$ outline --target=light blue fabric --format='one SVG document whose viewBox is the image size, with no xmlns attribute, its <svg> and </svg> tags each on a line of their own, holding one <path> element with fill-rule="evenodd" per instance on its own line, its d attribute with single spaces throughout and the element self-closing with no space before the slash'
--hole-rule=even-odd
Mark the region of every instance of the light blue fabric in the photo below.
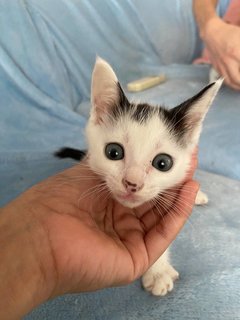
<svg viewBox="0 0 240 320">
<path fill-rule="evenodd" d="M 113 65 L 123 84 L 136 77 L 165 71 L 173 79 L 183 77 L 181 88 L 170 81 L 164 86 L 154 90 L 159 93 L 155 102 L 161 103 L 168 99 L 169 90 L 176 91 L 171 93 L 172 98 L 178 97 L 180 92 L 186 92 L 185 98 L 194 91 L 187 91 L 184 75 L 189 74 L 194 80 L 195 67 L 188 68 L 187 74 L 184 66 L 168 69 L 161 67 L 163 64 L 175 62 L 186 63 L 191 61 L 197 44 L 196 30 L 191 9 L 191 1 L 187 0 L 180 2 L 175 0 L 171 7 L 166 0 L 157 8 L 158 3 L 152 0 L 152 5 L 145 8 L 147 2 L 125 1 L 79 1 L 56 0 L 2 1 L 0 3 L 0 77 L 1 107 L 5 111 L 1 112 L 0 125 L 0 161 L 10 161 L 15 152 L 20 152 L 22 157 L 27 158 L 29 152 L 49 151 L 65 145 L 83 148 L 85 144 L 82 133 L 86 120 L 83 105 L 88 106 L 91 72 L 97 52 Z M 203 168 L 239 178 L 240 173 L 234 169 L 222 170 L 221 165 L 215 168 L 211 165 L 212 159 L 199 162 Z M 143 99 L 151 98 L 150 91 L 142 94 Z M 207 80 L 207 70 L 202 79 L 202 86 Z M 238 151 L 237 145 L 233 140 L 232 147 Z M 165 34 L 171 35 L 169 42 Z M 161 23 L 158 28 L 157 18 Z M 156 25 L 154 34 L 153 21 Z M 216 145 L 215 155 L 219 150 Z M 200 75 L 196 75 L 197 81 Z"/>
<path fill-rule="evenodd" d="M 128 81 L 143 76 L 165 72 L 168 78 L 166 83 L 158 87 L 133 95 L 128 94 L 129 98 L 173 106 L 188 98 L 208 83 L 208 70 L 206 66 L 193 66 L 189 64 L 199 53 L 201 47 L 191 8 L 191 0 L 152 0 L 148 1 L 128 0 L 90 0 L 18 0 L 12 1 L 0 0 L 0 206 L 4 205 L 34 183 L 72 165 L 72 161 L 60 161 L 52 157 L 53 151 L 64 145 L 81 148 L 85 147 L 83 131 L 89 112 L 90 85 L 91 71 L 97 54 L 108 60 L 116 71 L 124 87 Z M 209 194 L 210 204 L 204 208 L 196 209 L 192 219 L 193 227 L 189 223 L 174 245 L 174 263 L 181 273 L 182 277 L 172 294 L 162 299 L 151 297 L 141 289 L 139 282 L 127 287 L 106 290 L 90 294 L 66 296 L 55 300 L 39 308 L 25 319 L 205 319 L 240 319 L 239 294 L 239 206 L 239 182 L 230 179 L 240 180 L 240 94 L 224 87 L 216 100 L 205 122 L 200 145 L 200 168 L 220 174 L 219 176 L 199 171 L 199 179 Z M 223 14 L 229 1 L 225 0 L 220 3 L 219 13 Z"/>
</svg>

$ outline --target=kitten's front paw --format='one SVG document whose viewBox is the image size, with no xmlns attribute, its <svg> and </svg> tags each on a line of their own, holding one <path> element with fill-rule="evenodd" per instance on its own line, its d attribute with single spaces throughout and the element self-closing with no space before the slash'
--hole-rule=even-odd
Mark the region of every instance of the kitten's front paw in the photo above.
<svg viewBox="0 0 240 320">
<path fill-rule="evenodd" d="M 203 205 L 208 203 L 208 198 L 206 194 L 200 190 L 199 190 L 196 197 L 195 201 L 195 205 Z"/>
<path fill-rule="evenodd" d="M 155 271 L 155 272 L 150 269 L 143 275 L 142 280 L 143 287 L 148 291 L 150 291 L 153 295 L 158 296 L 163 296 L 165 295 L 173 289 L 174 285 L 174 281 L 179 278 L 179 274 L 169 263 L 163 270 Z"/>
</svg>

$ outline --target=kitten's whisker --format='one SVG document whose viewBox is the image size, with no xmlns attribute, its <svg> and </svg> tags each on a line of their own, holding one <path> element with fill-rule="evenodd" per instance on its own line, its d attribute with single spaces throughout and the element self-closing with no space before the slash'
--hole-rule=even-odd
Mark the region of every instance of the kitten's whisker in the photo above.
<svg viewBox="0 0 240 320">
<path fill-rule="evenodd" d="M 72 177 L 67 180 L 72 182 L 73 180 L 74 182 L 77 181 L 83 181 L 81 180 L 86 181 L 99 181 L 99 177 L 93 176 L 94 177 L 90 177 L 86 176 L 87 177 L 81 176 L 75 176 L 77 177 Z"/>
<path fill-rule="evenodd" d="M 183 202 L 185 201 L 187 203 L 191 204 L 192 202 L 187 195 L 181 195 L 179 198 L 179 194 L 169 192 L 165 192 L 162 194 L 159 195 L 163 197 L 164 195 L 165 197 L 170 199 L 174 201 L 176 200 L 179 201 Z M 194 194 L 196 193 L 193 193 L 190 195 Z M 188 194 L 190 194 L 189 192 Z"/>
<path fill-rule="evenodd" d="M 92 187 L 86 190 L 81 196 L 78 200 L 78 203 L 83 199 L 90 196 L 95 193 L 98 189 L 104 186 L 105 188 L 105 182 L 101 183 L 100 183 L 96 185 L 95 185 Z"/>
<path fill-rule="evenodd" d="M 104 198 L 102 198 L 103 203 L 104 202 L 113 195 L 112 194 L 112 193 L 108 187 L 107 186 L 107 190 L 106 190 Z"/>
<path fill-rule="evenodd" d="M 158 209 L 162 209 L 163 208 L 165 212 L 166 213 L 162 214 L 163 219 L 165 215 L 166 214 L 170 215 L 170 216 L 173 220 L 175 224 L 174 217 L 174 215 L 172 213 L 170 209 L 171 209 L 171 207 L 168 202 L 164 201 L 166 200 L 164 199 L 155 198 L 155 202 L 158 207 L 161 207 Z"/>
<path fill-rule="evenodd" d="M 171 201 L 167 199 L 163 198 L 159 199 L 157 199 L 160 203 L 164 202 L 168 207 L 168 209 L 167 211 L 174 214 L 174 211 L 176 215 L 177 214 L 180 212 L 182 214 L 190 220 L 191 219 L 191 215 L 190 217 L 181 206 L 181 203 L 179 207 L 179 202 L 176 203 L 178 204 L 177 206 L 175 201 Z M 187 203 L 182 204 L 185 206 L 186 204 Z M 188 222 L 191 224 L 193 223 L 190 223 L 191 221 Z M 191 207 L 192 209 L 192 206 Z"/>
<path fill-rule="evenodd" d="M 155 204 L 154 199 L 151 199 L 150 202 L 153 208 L 155 208 Z M 157 220 L 156 220 L 154 212 L 152 210 L 152 214 L 155 219 L 155 227 L 157 224 Z M 160 216 L 162 216 L 161 211 L 160 214 L 159 212 Z"/>
<path fill-rule="evenodd" d="M 187 200 L 189 199 L 185 200 L 187 199 L 181 199 L 174 197 L 170 197 L 172 196 L 168 195 L 168 198 L 164 198 L 165 201 L 168 201 L 173 204 L 176 203 L 177 203 L 184 206 L 185 207 L 191 209 L 193 208 L 192 204 Z"/>
<path fill-rule="evenodd" d="M 90 196 L 93 194 L 94 194 L 95 198 L 94 196 L 94 201 L 98 201 L 96 200 L 101 197 L 101 201 L 105 201 L 108 197 L 109 190 L 106 185 L 100 185 L 98 189 L 96 189 L 90 194 L 87 195 Z M 92 208 L 93 206 L 93 202 L 92 200 L 91 205 L 90 211 L 93 212 Z M 83 199 L 79 199 L 78 202 L 78 206 L 80 205 L 80 201 Z M 104 198 L 102 198 L 102 195 L 105 194 Z"/>
<path fill-rule="evenodd" d="M 169 215 L 175 225 L 176 226 L 177 226 L 173 215 L 172 214 L 171 208 L 167 207 L 167 203 L 163 201 L 159 201 L 159 198 L 157 204 L 162 207 L 164 208 L 165 212 L 166 213 L 162 215 L 162 216 L 164 220 L 165 214 Z"/>
<path fill-rule="evenodd" d="M 172 208 L 173 212 L 173 214 L 177 216 L 178 214 L 179 216 L 179 213 L 187 218 L 186 223 L 190 223 L 189 224 L 195 231 L 195 227 L 193 222 L 192 221 L 191 214 L 190 216 L 186 214 L 184 210 L 183 209 L 178 207 L 179 206 L 174 205 Z"/>
<path fill-rule="evenodd" d="M 77 177 L 71 177 L 61 176 L 63 177 L 58 177 L 57 181 L 58 180 L 59 181 L 58 185 L 53 188 L 53 190 L 60 190 L 61 188 L 62 187 L 67 185 L 70 186 L 74 186 L 74 183 L 84 181 L 96 181 L 100 180 L 95 177 L 85 177 L 81 176 Z"/>
<path fill-rule="evenodd" d="M 163 220 L 163 222 L 165 218 L 163 213 L 161 209 L 162 209 L 162 206 L 158 206 L 160 205 L 155 201 L 155 199 L 152 200 L 155 210 L 156 208 L 157 212 Z"/>
<path fill-rule="evenodd" d="M 167 189 L 163 191 L 160 192 L 163 193 L 170 191 L 168 192 L 172 192 L 181 191 L 183 189 L 187 191 L 191 191 L 194 192 L 196 191 L 192 188 L 187 186 L 182 187 L 184 186 L 181 186 L 177 187 L 173 187 L 169 189 Z M 156 186 L 152 186 L 147 190 L 152 191 L 157 191 L 160 189 Z"/>
</svg>

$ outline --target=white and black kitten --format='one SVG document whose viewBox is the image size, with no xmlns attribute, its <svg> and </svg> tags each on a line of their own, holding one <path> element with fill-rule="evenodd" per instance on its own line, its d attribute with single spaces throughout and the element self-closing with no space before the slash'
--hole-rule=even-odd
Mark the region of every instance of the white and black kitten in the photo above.
<svg viewBox="0 0 240 320">
<path fill-rule="evenodd" d="M 193 97 L 176 107 L 169 110 L 162 107 L 150 105 L 146 103 L 139 103 L 129 102 L 125 95 L 111 66 L 101 58 L 97 58 L 92 77 L 92 83 L 91 96 L 92 108 L 86 131 L 88 143 L 88 159 L 91 169 L 97 173 L 101 172 L 102 176 L 115 199 L 126 207 L 132 208 L 154 199 L 162 192 L 179 184 L 184 178 L 189 168 L 193 151 L 198 143 L 203 120 L 213 100 L 221 85 L 222 79 L 210 84 Z M 169 254 L 167 250 L 143 276 L 143 286 L 155 295 L 164 295 L 173 289 L 173 281 L 178 278 L 178 272 L 169 264 Z M 55 154 L 60 157 L 72 157 L 76 159 L 81 159 L 83 152 L 65 147 Z M 200 191 L 196 199 L 196 204 L 202 204 L 207 203 L 207 196 Z"/>
</svg>

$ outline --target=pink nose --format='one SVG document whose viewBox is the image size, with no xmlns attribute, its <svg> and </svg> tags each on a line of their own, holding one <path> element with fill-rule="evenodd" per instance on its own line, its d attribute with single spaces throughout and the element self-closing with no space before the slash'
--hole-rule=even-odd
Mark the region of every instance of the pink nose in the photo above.
<svg viewBox="0 0 240 320">
<path fill-rule="evenodd" d="M 131 192 L 135 192 L 139 191 L 143 188 L 144 184 L 138 185 L 137 183 L 131 182 L 126 179 L 123 179 L 122 182 L 127 191 Z"/>
</svg>

